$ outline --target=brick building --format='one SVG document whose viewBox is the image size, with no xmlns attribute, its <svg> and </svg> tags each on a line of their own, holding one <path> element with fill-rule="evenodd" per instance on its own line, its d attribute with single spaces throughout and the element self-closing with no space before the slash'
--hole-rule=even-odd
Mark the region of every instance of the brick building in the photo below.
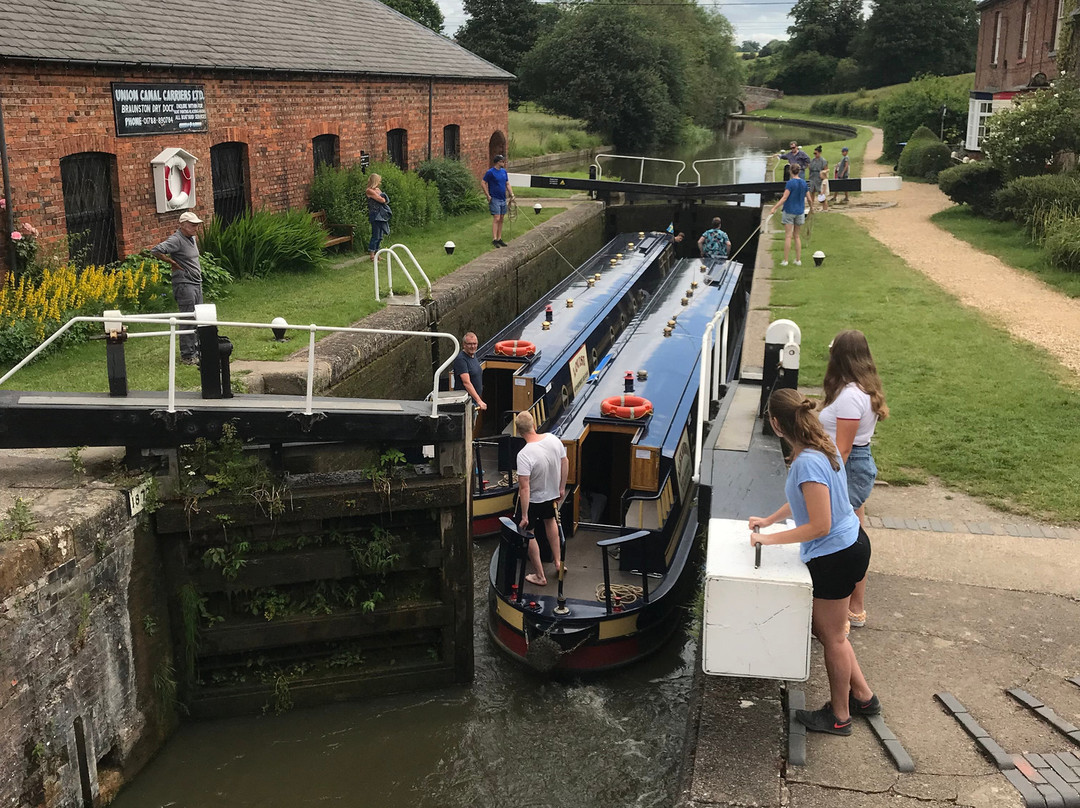
<svg viewBox="0 0 1080 808">
<path fill-rule="evenodd" d="M 155 243 L 175 230 L 180 211 L 194 203 L 196 212 L 231 218 L 252 207 L 279 210 L 303 208 L 317 163 L 348 165 L 366 157 L 413 168 L 428 157 L 457 156 L 479 175 L 494 153 L 506 151 L 509 74 L 375 0 L 193 0 L 179 5 L 158 0 L 17 0 L 0 5 L 0 154 L 7 211 L 0 227 L 5 232 L 27 220 L 39 230 L 43 241 L 62 246 L 64 236 L 95 263 L 106 263 Z M 0 238 L 0 270 L 16 258 L 6 232 Z"/>
<path fill-rule="evenodd" d="M 1057 63 L 1058 47 L 1069 47 L 1063 36 L 1067 12 L 1065 0 L 983 0 L 976 5 L 981 14 L 974 89 L 970 94 L 966 146 L 971 152 L 978 152 L 987 130 L 988 120 L 997 110 L 1010 106 L 1015 95 L 1047 85 L 1060 72 Z"/>
</svg>

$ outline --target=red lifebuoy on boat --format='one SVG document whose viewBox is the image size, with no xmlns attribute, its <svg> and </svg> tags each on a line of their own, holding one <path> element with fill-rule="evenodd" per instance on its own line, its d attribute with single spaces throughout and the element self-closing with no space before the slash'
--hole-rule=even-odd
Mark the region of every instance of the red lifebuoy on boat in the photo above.
<svg viewBox="0 0 1080 808">
<path fill-rule="evenodd" d="M 501 355 L 515 357 L 525 357 L 534 355 L 536 352 L 536 348 L 534 344 L 528 341 L 520 340 L 506 340 L 495 343 L 495 353 Z"/>
<path fill-rule="evenodd" d="M 601 413 L 605 416 L 611 416 L 623 419 L 634 420 L 650 415 L 653 411 L 653 406 L 651 402 L 643 397 L 630 395 L 608 397 L 601 402 Z"/>
</svg>

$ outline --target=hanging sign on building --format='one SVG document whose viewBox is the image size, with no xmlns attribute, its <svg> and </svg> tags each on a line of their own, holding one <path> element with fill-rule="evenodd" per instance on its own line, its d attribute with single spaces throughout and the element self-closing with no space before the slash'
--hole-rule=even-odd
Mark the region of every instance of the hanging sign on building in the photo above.
<svg viewBox="0 0 1080 808">
<path fill-rule="evenodd" d="M 124 136 L 172 133 L 204 132 L 208 130 L 208 123 L 203 85 L 186 84 L 128 83 L 115 82 L 111 85 L 117 136 Z"/>
</svg>

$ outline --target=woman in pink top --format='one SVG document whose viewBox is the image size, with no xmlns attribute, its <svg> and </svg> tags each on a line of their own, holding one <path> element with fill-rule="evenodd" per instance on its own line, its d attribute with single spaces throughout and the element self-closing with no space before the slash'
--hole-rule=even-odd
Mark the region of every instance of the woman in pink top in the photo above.
<svg viewBox="0 0 1080 808">
<path fill-rule="evenodd" d="M 865 336 L 860 330 L 846 330 L 837 335 L 830 346 L 830 355 L 824 382 L 825 400 L 820 417 L 823 426 L 840 453 L 846 470 L 850 501 L 865 529 L 865 502 L 871 493 L 877 471 L 870 445 L 878 421 L 887 417 L 889 413 L 882 385 Z M 857 586 L 850 599 L 849 619 L 852 626 L 862 626 L 866 624 L 865 593 L 865 577 Z"/>
</svg>

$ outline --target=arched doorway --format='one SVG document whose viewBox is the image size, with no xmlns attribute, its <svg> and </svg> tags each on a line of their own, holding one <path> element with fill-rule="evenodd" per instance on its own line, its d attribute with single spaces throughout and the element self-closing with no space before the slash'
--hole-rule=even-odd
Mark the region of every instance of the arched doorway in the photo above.
<svg viewBox="0 0 1080 808">
<path fill-rule="evenodd" d="M 506 137 L 502 132 L 496 131 L 491 136 L 489 140 L 489 146 L 488 151 L 489 159 L 489 163 L 493 162 L 495 155 L 506 155 Z"/>
</svg>

